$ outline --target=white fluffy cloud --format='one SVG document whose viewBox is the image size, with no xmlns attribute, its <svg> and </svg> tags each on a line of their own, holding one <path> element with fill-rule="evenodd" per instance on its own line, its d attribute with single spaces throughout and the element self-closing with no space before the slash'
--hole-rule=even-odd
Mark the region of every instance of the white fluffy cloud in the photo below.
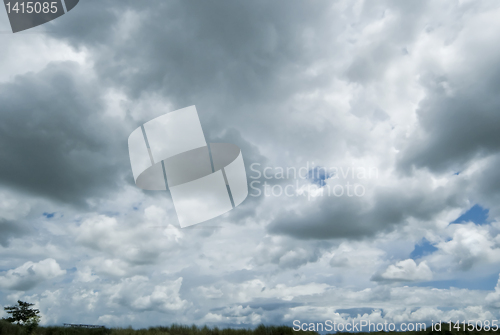
<svg viewBox="0 0 500 335">
<path fill-rule="evenodd" d="M 432 279 L 432 272 L 424 260 L 418 266 L 413 259 L 407 259 L 398 262 L 394 265 L 390 265 L 377 279 L 381 280 L 400 281 L 428 281 Z"/>
<path fill-rule="evenodd" d="M 498 282 L 496 286 L 495 287 L 494 292 L 489 293 L 486 297 L 486 301 L 488 304 L 497 308 L 500 307 L 500 277 Z"/>
<path fill-rule="evenodd" d="M 0 274 L 0 287 L 13 290 L 25 291 L 34 287 L 38 284 L 44 281 L 56 278 L 65 274 L 66 270 L 61 269 L 60 265 L 53 259 L 49 258 L 36 263 L 30 261 L 25 263 L 19 267 Z"/>
<path fill-rule="evenodd" d="M 126 305 L 137 311 L 148 311 L 155 310 L 163 312 L 173 311 L 183 309 L 188 305 L 187 301 L 183 300 L 179 297 L 179 291 L 183 281 L 182 277 L 170 282 L 166 282 L 150 287 L 148 278 L 140 276 L 135 276 L 122 281 L 117 285 L 109 286 L 106 293 L 110 295 L 110 299 L 112 304 Z"/>
</svg>

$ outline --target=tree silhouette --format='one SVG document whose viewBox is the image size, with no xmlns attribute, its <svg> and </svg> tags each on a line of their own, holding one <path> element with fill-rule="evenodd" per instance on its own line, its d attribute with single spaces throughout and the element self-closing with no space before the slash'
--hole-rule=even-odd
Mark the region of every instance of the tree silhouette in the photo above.
<svg viewBox="0 0 500 335">
<path fill-rule="evenodd" d="M 16 323 L 19 325 L 23 325 L 27 327 L 30 334 L 33 329 L 37 327 L 41 317 L 37 315 L 41 312 L 37 309 L 30 308 L 35 305 L 30 303 L 29 303 L 18 300 L 18 305 L 16 306 L 5 307 L 4 309 L 7 313 L 12 315 L 4 320 L 12 323 Z"/>
</svg>

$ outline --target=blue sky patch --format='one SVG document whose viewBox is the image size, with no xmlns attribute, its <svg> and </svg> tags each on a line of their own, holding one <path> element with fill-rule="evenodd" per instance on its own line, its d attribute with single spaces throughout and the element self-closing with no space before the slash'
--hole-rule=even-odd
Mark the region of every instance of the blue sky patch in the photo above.
<svg viewBox="0 0 500 335">
<path fill-rule="evenodd" d="M 55 216 L 56 212 L 51 213 L 45 212 L 44 211 L 43 216 L 44 216 L 49 219 L 53 218 Z"/>
<path fill-rule="evenodd" d="M 315 184 L 321 187 L 325 186 L 326 184 L 325 180 L 330 178 L 334 175 L 332 173 L 328 173 L 326 168 L 322 167 L 315 167 L 311 169 L 310 169 L 307 176 L 307 179 L 311 180 L 311 183 Z"/>
<path fill-rule="evenodd" d="M 410 253 L 410 258 L 414 259 L 414 260 L 430 254 L 438 250 L 437 248 L 430 243 L 427 239 L 423 238 L 417 245 L 416 243 L 414 250 Z"/>
<path fill-rule="evenodd" d="M 451 223 L 457 223 L 474 222 L 474 223 L 479 225 L 483 225 L 488 223 L 488 216 L 489 210 L 484 208 L 477 204 L 476 204 L 465 213 Z"/>
</svg>

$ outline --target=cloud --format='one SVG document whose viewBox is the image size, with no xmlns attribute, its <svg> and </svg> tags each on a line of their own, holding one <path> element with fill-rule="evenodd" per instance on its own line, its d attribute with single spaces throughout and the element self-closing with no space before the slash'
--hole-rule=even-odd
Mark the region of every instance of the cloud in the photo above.
<svg viewBox="0 0 500 335">
<path fill-rule="evenodd" d="M 235 301 L 244 302 L 248 302 L 260 298 L 276 298 L 288 301 L 300 296 L 315 295 L 323 293 L 326 291 L 329 285 L 316 283 L 310 283 L 302 285 L 290 286 L 279 284 L 274 287 L 266 287 L 266 285 L 261 279 L 256 279 L 235 285 L 229 285 L 227 288 L 228 293 Z"/>
<path fill-rule="evenodd" d="M 152 205 L 145 209 L 139 225 L 132 221 L 127 222 L 121 218 L 112 217 L 104 215 L 94 215 L 89 217 L 73 230 L 77 243 L 92 250 L 97 258 L 92 261 L 99 271 L 103 271 L 109 274 L 113 273 L 118 276 L 124 275 L 134 267 L 155 264 L 159 261 L 159 257 L 168 253 L 175 254 L 185 245 L 184 234 L 179 228 L 172 225 L 161 225 L 166 220 L 172 220 L 171 216 L 162 208 Z M 150 228 L 144 230 L 145 226 Z"/>
<path fill-rule="evenodd" d="M 223 292 L 221 290 L 214 287 L 210 287 L 200 286 L 196 289 L 199 293 L 200 294 L 206 298 L 210 299 L 214 299 L 219 298 L 223 296 Z"/>
<path fill-rule="evenodd" d="M 351 197 L 347 196 L 347 186 L 345 186 L 346 196 L 339 197 L 323 195 L 309 202 L 307 198 L 301 197 L 290 198 L 289 202 L 301 202 L 300 207 L 285 208 L 279 212 L 267 228 L 271 234 L 285 234 L 301 239 L 321 239 L 350 238 L 357 239 L 374 235 L 381 232 L 388 232 L 414 219 L 425 221 L 431 220 L 445 210 L 460 206 L 464 201 L 461 195 L 456 193 L 457 185 L 450 184 L 446 189 L 435 184 L 431 178 L 422 176 L 418 184 L 410 179 L 398 179 L 396 185 L 391 185 L 396 180 L 376 180 L 370 183 L 365 196 L 354 196 L 353 182 L 350 187 Z M 346 185 L 350 180 L 342 180 L 337 184 L 332 181 L 328 180 L 327 185 L 331 185 L 330 190 L 339 185 Z M 382 185 L 382 181 L 388 183 Z"/>
<path fill-rule="evenodd" d="M 468 170 L 464 171 L 465 177 L 466 178 L 468 174 L 471 178 L 471 184 L 474 190 L 475 196 L 484 207 L 489 209 L 489 217 L 498 219 L 500 216 L 500 208 L 499 204 L 500 196 L 500 177 L 497 172 L 498 167 L 500 163 L 500 156 L 498 153 L 471 165 L 470 172 Z"/>
<path fill-rule="evenodd" d="M 0 191 L 0 245 L 6 249 L 9 245 L 10 239 L 15 238 L 19 238 L 30 234 L 31 230 L 28 223 L 27 217 L 31 209 L 30 205 L 26 199 L 19 199 L 20 194 L 12 192 Z"/>
<path fill-rule="evenodd" d="M 221 324 L 228 323 L 240 325 L 253 324 L 261 324 L 263 317 L 259 313 L 259 311 L 257 311 L 248 306 L 236 305 L 234 306 L 227 307 L 220 311 L 216 311 L 210 312 L 203 317 L 203 321 L 207 323 L 217 324 Z"/>
<path fill-rule="evenodd" d="M 365 269 L 380 263 L 386 254 L 383 250 L 375 247 L 368 246 L 363 243 L 351 243 L 343 242 L 337 249 L 333 251 L 333 255 L 328 263 L 333 267 L 350 268 L 361 268 Z"/>
<path fill-rule="evenodd" d="M 489 293 L 486 297 L 486 302 L 487 304 L 496 308 L 499 308 L 500 306 L 500 276 L 498 281 L 497 284 L 494 289 L 494 292 Z"/>
<path fill-rule="evenodd" d="M 96 57 L 96 67 L 100 74 L 106 76 L 135 95 L 160 88 L 178 101 L 192 98 L 193 91 L 210 91 L 229 90 L 226 95 L 233 101 L 239 101 L 263 94 L 270 95 L 265 87 L 274 87 L 279 79 L 275 74 L 282 73 L 294 63 L 305 64 L 307 58 L 315 57 L 313 51 L 322 45 L 309 44 L 310 51 L 300 44 L 307 40 L 300 28 L 315 22 L 327 25 L 327 13 L 323 10 L 331 5 L 325 1 L 307 5 L 300 2 L 271 4 L 261 1 L 250 4 L 236 4 L 226 1 L 216 4 L 192 4 L 176 1 L 167 4 L 157 0 L 144 7 L 132 1 L 124 1 L 119 6 L 109 3 L 97 10 L 96 2 L 91 2 L 71 19 L 53 24 L 71 44 L 93 49 L 105 47 Z M 105 57 L 114 51 L 122 55 L 114 64 L 106 64 Z M 92 16 L 92 29 L 81 29 L 81 23 Z M 131 47 L 129 41 L 134 41 L 137 47 Z M 114 31 L 109 27 L 124 28 Z M 151 41 L 161 41 L 159 45 Z M 323 32 L 317 28 L 318 35 Z"/>
<path fill-rule="evenodd" d="M 424 260 L 417 265 L 413 259 L 407 259 L 398 262 L 394 265 L 390 265 L 387 269 L 380 274 L 373 277 L 372 280 L 379 281 L 428 281 L 432 279 L 432 272 Z"/>
<path fill-rule="evenodd" d="M 498 93 L 497 2 L 430 2 L 302 1 L 193 3 L 182 1 L 87 0 L 68 15 L 15 38 L 5 36 L 0 87 L 0 264 L 1 305 L 8 305 L 20 298 L 39 304 L 45 324 L 80 323 L 144 327 L 158 324 L 158 315 L 167 315 L 172 323 L 250 327 L 260 324 L 291 324 L 294 318 L 401 322 L 437 320 L 498 319 L 495 284 L 500 230 L 497 117 Z M 354 177 L 300 180 L 301 197 L 250 197 L 234 211 L 193 229 L 179 229 L 174 207 L 167 193 L 140 191 L 133 183 L 126 144 L 128 134 L 146 120 L 195 103 L 208 141 L 234 143 L 241 147 L 248 174 L 252 163 L 260 163 L 262 167 L 303 167 L 314 162 L 316 167 L 377 168 L 376 178 L 360 180 Z M 448 224 L 475 203 L 489 209 L 489 223 L 482 226 Z M 321 190 L 346 182 L 362 184 L 366 192 L 363 196 L 320 197 Z M 408 259 L 415 245 L 424 238 L 438 249 L 415 260 Z M 296 180 L 261 177 L 255 180 L 284 186 Z M 57 259 L 57 267 L 52 263 L 33 263 L 32 259 Z M 324 188 L 310 192 L 304 191 L 313 182 Z M 465 278 L 471 280 L 461 289 L 452 287 Z M 42 213 L 58 213 L 50 219 Z M 57 278 L 57 288 L 49 284 Z"/>
<path fill-rule="evenodd" d="M 183 278 L 179 278 L 173 281 L 167 281 L 152 288 L 148 285 L 148 278 L 141 276 L 136 276 L 123 280 L 117 285 L 108 287 L 107 294 L 110 294 L 111 302 L 117 304 L 126 306 L 137 311 L 149 311 L 153 310 L 166 313 L 170 311 L 181 310 L 187 307 L 188 302 L 179 298 L 179 291 L 182 284 Z"/>
<path fill-rule="evenodd" d="M 436 65 L 434 69 L 423 72 L 421 81 L 426 90 L 426 97 L 420 103 L 417 112 L 419 125 L 407 140 L 407 145 L 400 158 L 399 168 L 409 174 L 412 166 L 416 168 L 428 168 L 436 172 L 459 171 L 468 165 L 473 159 L 497 153 L 500 149 L 497 129 L 500 125 L 500 118 L 497 111 L 500 105 L 495 93 L 498 89 L 500 73 L 495 65 L 499 56 L 499 49 L 489 47 L 497 36 L 493 34 L 483 34 L 478 41 L 476 31 L 485 24 L 499 26 L 495 18 L 498 13 L 498 8 L 470 17 L 453 42 L 446 46 L 441 46 L 441 52 L 434 51 L 425 56 Z M 476 45 L 478 48 L 467 48 L 468 45 Z M 439 56 L 444 56 L 443 61 L 439 60 Z"/>
<path fill-rule="evenodd" d="M 289 268 L 295 269 L 310 262 L 316 262 L 319 258 L 322 252 L 327 248 L 326 244 L 319 244 L 316 248 L 312 248 L 305 243 L 301 243 L 292 239 L 283 238 L 281 237 L 265 237 L 263 241 L 257 246 L 253 259 L 254 262 L 259 265 L 276 264 L 284 269 Z"/>
<path fill-rule="evenodd" d="M 1 146 L 0 163 L 0 183 L 36 195 L 85 206 L 87 198 L 103 196 L 116 188 L 127 166 L 126 150 L 119 140 L 127 135 L 123 123 L 103 113 L 106 109 L 99 86 L 85 73 L 86 69 L 74 62 L 52 63 L 39 72 L 19 75 L 12 81 L 0 84 L 0 101 L 5 111 L 0 117 L 0 140 Z"/>
<path fill-rule="evenodd" d="M 42 282 L 64 275 L 67 270 L 62 270 L 56 260 L 49 258 L 36 263 L 32 262 L 27 262 L 15 269 L 9 270 L 0 275 L 0 287 L 12 290 L 27 291 L 33 288 Z"/>
<path fill-rule="evenodd" d="M 8 221 L 4 219 L 0 218 L 0 230 L 2 233 L 0 236 L 0 245 L 6 248 L 9 246 L 9 240 L 14 237 L 20 237 L 26 235 L 28 232 L 25 226 L 23 226 L 15 222 Z"/>
<path fill-rule="evenodd" d="M 429 257 L 429 262 L 438 267 L 443 267 L 444 261 L 447 264 L 453 264 L 460 270 L 465 271 L 484 264 L 491 264 L 500 261 L 500 249 L 498 246 L 498 228 L 485 226 L 486 227 L 479 226 L 472 223 L 458 225 L 453 225 L 450 227 L 451 233 L 451 238 L 447 241 L 442 241 L 437 244 L 438 251 Z"/>
</svg>

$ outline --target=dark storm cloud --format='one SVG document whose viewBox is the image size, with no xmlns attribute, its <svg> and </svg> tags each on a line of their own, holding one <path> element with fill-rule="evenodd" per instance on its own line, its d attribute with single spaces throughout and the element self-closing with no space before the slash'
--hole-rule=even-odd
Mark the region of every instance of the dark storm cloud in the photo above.
<svg viewBox="0 0 500 335">
<path fill-rule="evenodd" d="M 270 3 L 265 1 L 249 2 L 220 1 L 216 2 L 179 1 L 152 1 L 147 2 L 127 1 L 106 2 L 88 1 L 81 5 L 78 12 L 69 20 L 60 20 L 56 23 L 60 36 L 76 46 L 87 46 L 93 48 L 100 48 L 96 67 L 101 74 L 135 94 L 160 88 L 179 101 L 205 90 L 224 92 L 226 96 L 237 101 L 254 99 L 255 95 L 275 97 L 278 91 L 267 91 L 270 86 L 276 89 L 277 74 L 282 73 L 284 68 L 291 70 L 290 65 L 304 65 L 318 55 L 303 45 L 305 41 L 303 35 L 304 30 L 325 19 L 325 10 L 330 2 L 279 1 Z M 148 19 L 139 18 L 138 22 L 126 22 L 128 9 Z M 119 30 L 120 23 L 127 23 L 131 25 L 129 32 Z M 134 24 L 140 25 L 135 30 Z"/>
<path fill-rule="evenodd" d="M 0 245 L 6 248 L 9 246 L 9 241 L 11 238 L 20 237 L 25 235 L 29 233 L 28 229 L 24 225 L 20 223 L 7 220 L 0 218 Z"/>
<path fill-rule="evenodd" d="M 404 57 L 402 51 L 419 33 L 418 26 L 427 5 L 417 2 L 388 2 L 364 5 L 358 22 L 353 23 L 353 29 L 361 31 L 368 25 L 383 18 L 389 8 L 397 20 L 375 37 L 374 41 L 347 58 L 352 60 L 345 63 L 345 49 L 337 38 L 346 31 L 347 17 L 352 15 L 354 4 L 333 6 L 330 1 L 265 1 L 237 2 L 226 0 L 214 2 L 180 1 L 102 1 L 89 0 L 80 4 L 77 10 L 54 22 L 55 37 L 64 40 L 77 48 L 89 50 L 97 72 L 103 83 L 124 91 L 130 99 L 144 99 L 154 91 L 173 104 L 174 109 L 196 104 L 205 131 L 219 132 L 234 126 L 250 143 L 280 147 L 278 155 L 303 156 L 303 160 L 315 160 L 318 156 L 344 152 L 346 146 L 370 150 L 359 130 L 363 125 L 348 127 L 330 120 L 346 116 L 323 100 L 304 107 L 290 100 L 299 95 L 315 92 L 328 86 L 337 77 L 336 68 L 343 68 L 344 75 L 348 80 L 363 83 L 379 80 L 385 69 L 395 57 Z M 295 121 L 309 114 L 317 116 L 317 124 Z M 317 64 L 329 64 L 313 74 L 307 72 Z M 377 109 L 376 120 L 386 118 L 385 112 Z M 359 77 L 359 70 L 371 78 Z"/>
<path fill-rule="evenodd" d="M 350 22 L 353 30 L 360 31 L 390 14 L 396 18 L 364 47 L 357 47 L 345 59 L 346 47 L 337 38 L 346 31 L 354 4 L 333 6 L 330 1 L 267 1 L 237 2 L 227 0 L 212 2 L 182 1 L 105 1 L 89 0 L 80 4 L 77 9 L 53 23 L 54 37 L 64 40 L 76 48 L 89 50 L 97 72 L 103 84 L 116 87 L 123 91 L 132 99 L 140 99 L 155 91 L 173 104 L 174 109 L 196 104 L 204 128 L 215 132 L 232 127 L 238 129 L 247 140 L 253 143 L 270 142 L 289 155 L 303 155 L 305 159 L 317 159 L 317 155 L 326 154 L 323 147 L 327 142 L 329 152 L 364 145 L 359 132 L 335 122 L 317 117 L 321 126 L 295 122 L 294 116 L 325 114 L 334 119 L 341 113 L 324 102 L 318 101 L 304 108 L 290 101 L 296 94 L 306 94 L 327 87 L 338 74 L 334 72 L 339 68 L 347 80 L 364 84 L 379 80 L 393 59 L 404 56 L 403 50 L 422 30 L 421 22 L 428 4 L 417 1 L 370 3 L 364 4 L 356 22 Z M 330 64 L 313 75 L 306 72 L 316 64 Z M 386 119 L 385 112 L 377 110 L 375 119 Z"/>
<path fill-rule="evenodd" d="M 156 91 L 173 103 L 174 109 L 197 104 L 202 122 L 215 130 L 226 129 L 232 126 L 240 129 L 252 130 L 253 135 L 268 138 L 274 132 L 285 132 L 285 127 L 276 128 L 276 124 L 288 123 L 286 115 L 297 111 L 283 106 L 285 101 L 305 87 L 311 91 L 328 83 L 331 79 L 326 72 L 313 76 L 303 74 L 309 66 L 322 59 L 334 59 L 340 50 L 332 48 L 333 40 L 332 31 L 343 29 L 340 23 L 330 19 L 330 1 L 284 1 L 268 2 L 264 1 L 238 2 L 224 0 L 215 2 L 179 1 L 151 1 L 146 2 L 130 1 L 87 1 L 81 4 L 70 20 L 58 20 L 54 29 L 59 32 L 56 37 L 67 41 L 77 48 L 87 47 L 92 53 L 96 71 L 106 84 L 120 88 L 133 100 Z M 327 43 L 313 43 L 311 35 L 315 40 L 326 39 Z M 288 138 L 277 138 L 285 143 Z"/>
<path fill-rule="evenodd" d="M 486 60 L 477 59 L 467 62 L 467 68 L 472 70 L 461 76 L 452 76 L 427 74 L 423 80 L 428 95 L 420 104 L 418 111 L 419 131 L 414 133 L 409 139 L 409 144 L 400 158 L 399 165 L 400 170 L 407 173 L 411 172 L 412 167 L 420 168 L 425 167 L 435 172 L 459 172 L 472 160 L 496 153 L 500 150 L 500 97 L 498 93 L 500 86 L 500 71 L 497 65 L 497 58 L 493 61 L 490 54 Z"/>
<path fill-rule="evenodd" d="M 9 79 L 10 73 L 27 71 L 9 57 L 4 66 L 8 82 L 0 83 L 0 187 L 8 186 L 40 195 L 25 208 L 5 202 L 4 207 L 38 230 L 23 241 L 13 240 L 23 233 L 15 221 L 0 221 L 0 244 L 11 248 L 0 248 L 5 259 L 0 285 L 4 290 L 32 290 L 29 297 L 40 306 L 47 324 L 65 322 L 147 327 L 164 321 L 249 327 L 259 323 L 276 324 L 332 313 L 332 302 L 347 309 L 335 312 L 362 311 L 392 306 L 382 317 L 390 322 L 404 311 L 404 302 L 420 297 L 412 306 L 435 306 L 436 293 L 446 297 L 449 308 L 479 306 L 456 311 L 465 314 L 479 310 L 486 292 L 402 288 L 398 283 L 366 289 L 374 272 L 409 254 L 423 230 L 434 242 L 448 235 L 439 227 L 450 214 L 478 202 L 492 214 L 499 197 L 498 159 L 473 160 L 496 152 L 491 133 L 498 119 L 488 112 L 497 108 L 494 74 L 497 61 L 468 62 L 469 71 L 448 66 L 449 73 L 438 73 L 442 58 L 454 52 L 467 60 L 474 54 L 489 55 L 494 42 L 465 43 L 447 54 L 469 18 L 482 19 L 476 4 L 453 1 L 446 2 L 385 0 L 380 2 L 304 0 L 249 1 L 137 0 L 84 0 L 68 14 L 39 28 L 49 32 L 40 38 L 45 48 L 56 46 L 57 53 L 48 51 L 41 58 L 55 60 L 45 70 Z M 249 177 L 255 174 L 248 166 L 259 162 L 264 167 L 301 167 L 312 161 L 318 166 L 361 164 L 378 166 L 383 180 L 368 180 L 366 197 L 281 198 L 252 197 L 217 221 L 218 227 L 179 230 L 166 224 L 176 224 L 171 200 L 159 191 L 140 197 L 135 186 L 111 197 L 106 191 L 133 182 L 126 141 L 131 131 L 151 118 L 188 105 L 196 105 L 207 141 L 233 143 L 241 148 Z M 103 195 L 91 212 L 48 201 L 48 197 L 76 204 Z M 477 170 L 444 177 L 431 173 L 459 166 L 472 162 Z M 454 237 L 447 246 L 462 253 L 450 262 L 469 261 L 475 244 L 453 248 Z M 8 50 L 38 53 L 43 47 L 27 45 L 19 36 Z M 74 47 L 83 66 L 57 61 L 66 57 L 67 45 Z M 434 170 L 391 175 L 397 154 L 402 172 L 422 167 Z M 57 258 L 58 264 L 27 262 L 41 253 Z M 419 123 L 414 123 L 414 105 L 421 99 L 422 88 L 428 93 L 418 112 Z M 261 177 L 258 181 L 285 186 L 293 180 Z M 496 28 L 473 29 L 474 41 Z M 336 181 L 332 178 L 300 181 L 320 185 Z M 467 99 L 482 106 L 466 115 Z M 445 262 L 443 266 L 448 278 L 457 269 Z M 107 107 L 124 118 L 104 116 Z M 443 276 L 429 263 L 437 281 Z M 58 212 L 53 218 L 41 218 L 43 213 Z M 447 107 L 463 108 L 456 114 Z M 6 293 L 1 304 L 10 303 Z M 475 85 L 485 76 L 485 85 Z M 408 138 L 408 129 L 418 130 Z M 467 123 L 475 130 L 467 134 Z M 82 221 L 70 222 L 77 215 Z"/>
<path fill-rule="evenodd" d="M 13 81 L 0 84 L 0 104 L 2 111 L 0 115 L 0 183 L 29 192 L 70 203 L 83 204 L 86 198 L 106 193 L 110 189 L 115 188 L 122 175 L 123 169 L 128 167 L 126 145 L 121 143 L 127 135 L 112 120 L 103 116 L 103 105 L 99 88 L 93 83 L 84 79 L 84 73 L 76 63 L 60 63 L 50 65 L 41 72 L 17 76 Z"/>
<path fill-rule="evenodd" d="M 473 186 L 475 193 L 474 198 L 474 202 L 481 204 L 484 207 L 489 209 L 489 220 L 500 217 L 500 175 L 498 171 L 500 164 L 500 155 L 497 154 L 486 161 L 483 168 L 472 178 L 471 183 Z"/>
<path fill-rule="evenodd" d="M 424 221 L 428 221 L 441 211 L 457 207 L 464 204 L 464 198 L 452 189 L 440 187 L 432 192 L 429 184 L 421 188 L 405 188 L 404 184 L 400 184 L 402 189 L 378 188 L 372 199 L 368 200 L 362 197 L 344 197 L 324 196 L 312 201 L 307 206 L 303 206 L 300 211 L 284 211 L 267 227 L 270 232 L 276 234 L 285 234 L 301 239 L 324 239 L 347 238 L 357 239 L 372 236 L 378 233 L 391 231 L 397 225 L 405 225 L 408 219 L 413 218 Z M 373 205 L 368 204 L 373 200 Z"/>
</svg>

